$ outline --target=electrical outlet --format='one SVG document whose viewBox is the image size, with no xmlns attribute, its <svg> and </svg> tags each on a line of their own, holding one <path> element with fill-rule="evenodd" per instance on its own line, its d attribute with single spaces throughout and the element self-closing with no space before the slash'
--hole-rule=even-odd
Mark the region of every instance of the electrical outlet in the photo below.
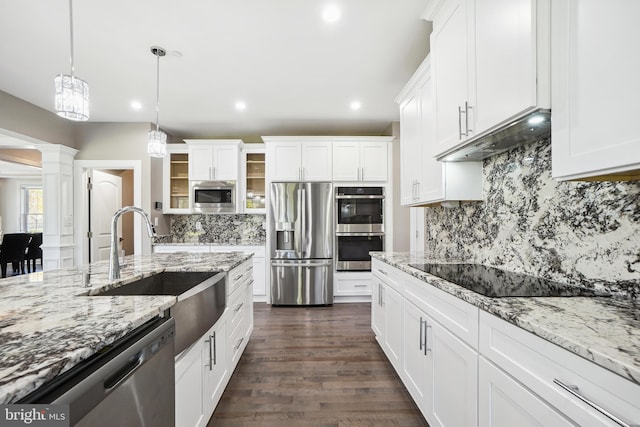
<svg viewBox="0 0 640 427">
<path fill-rule="evenodd" d="M 200 231 L 202 230 L 202 226 L 201 221 L 200 223 L 199 221 L 195 223 L 195 225 L 196 231 Z"/>
<path fill-rule="evenodd" d="M 154 226 L 156 226 L 157 227 L 159 223 L 158 218 L 159 217 L 155 217 L 154 220 Z"/>
</svg>

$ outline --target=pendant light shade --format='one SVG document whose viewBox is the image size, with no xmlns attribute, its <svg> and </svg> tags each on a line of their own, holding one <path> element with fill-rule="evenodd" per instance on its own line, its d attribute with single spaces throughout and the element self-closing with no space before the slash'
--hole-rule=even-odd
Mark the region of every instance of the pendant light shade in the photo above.
<svg viewBox="0 0 640 427">
<path fill-rule="evenodd" d="M 160 158 L 165 157 L 167 152 L 166 143 L 167 137 L 166 133 L 159 129 L 159 63 L 160 57 L 166 55 L 165 49 L 155 46 L 151 46 L 151 53 L 155 55 L 157 60 L 157 68 L 156 97 L 156 129 L 148 132 L 147 152 L 150 156 Z"/>
<path fill-rule="evenodd" d="M 70 57 L 71 75 L 60 74 L 54 78 L 55 88 L 55 109 L 57 114 L 64 118 L 75 121 L 85 121 L 89 119 L 89 91 L 88 84 L 83 80 L 74 76 L 74 51 L 73 28 L 73 17 L 72 0 L 69 0 L 70 43 Z"/>
</svg>

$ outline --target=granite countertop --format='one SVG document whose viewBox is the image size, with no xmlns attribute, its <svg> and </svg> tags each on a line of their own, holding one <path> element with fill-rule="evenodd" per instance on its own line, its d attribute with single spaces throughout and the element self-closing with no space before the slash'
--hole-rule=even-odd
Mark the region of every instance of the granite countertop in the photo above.
<svg viewBox="0 0 640 427">
<path fill-rule="evenodd" d="M 220 272 L 229 271 L 253 255 L 241 252 L 220 253 L 197 253 L 157 254 L 139 257 L 127 256 L 121 270 L 121 279 L 111 285 L 108 281 L 108 261 L 102 261 L 88 265 L 17 276 L 0 280 L 0 404 L 14 402 L 148 321 L 162 314 L 176 302 L 175 296 L 90 296 L 102 290 L 111 288 L 164 271 L 201 271 Z"/>
<path fill-rule="evenodd" d="M 417 254 L 385 252 L 371 252 L 373 257 L 401 270 L 429 284 L 499 317 L 557 345 L 614 372 L 640 386 L 640 301 L 615 297 L 511 297 L 489 298 L 408 266 L 412 263 L 420 263 L 443 262 Z"/>
<path fill-rule="evenodd" d="M 156 242 L 152 245 L 171 246 L 265 246 L 267 242 L 260 240 L 241 240 L 237 239 L 239 240 L 228 242 L 230 241 L 224 242 L 175 242 L 171 241 L 167 242 Z"/>
</svg>

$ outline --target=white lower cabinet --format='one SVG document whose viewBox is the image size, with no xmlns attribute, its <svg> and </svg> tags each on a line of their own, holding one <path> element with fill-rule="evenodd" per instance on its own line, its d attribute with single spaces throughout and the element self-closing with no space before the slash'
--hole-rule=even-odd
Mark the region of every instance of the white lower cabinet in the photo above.
<svg viewBox="0 0 640 427">
<path fill-rule="evenodd" d="M 176 361 L 175 367 L 176 381 L 175 385 L 176 401 L 176 426 L 205 426 L 212 414 L 223 392 L 229 377 L 226 346 L 226 318 L 224 314 L 209 331 L 195 343 L 180 354 Z"/>
<path fill-rule="evenodd" d="M 558 427 L 576 426 L 538 396 L 527 389 L 517 381 L 481 356 L 479 362 L 479 427 L 542 427 L 551 426 Z"/>
<path fill-rule="evenodd" d="M 402 317 L 402 379 L 409 392 L 431 426 L 477 426 L 476 412 L 477 402 L 477 352 L 459 339 L 433 319 L 406 299 L 404 299 Z"/>
<path fill-rule="evenodd" d="M 178 355 L 175 362 L 175 379 L 176 427 L 199 427 L 206 426 L 215 409 L 248 342 L 253 329 L 253 280 L 251 259 L 227 273 L 227 306 L 223 314 L 209 331 L 188 348 Z"/>
<path fill-rule="evenodd" d="M 640 425 L 640 386 L 590 361 L 453 296 L 375 258 L 371 261 L 373 275 L 372 328 L 381 347 L 396 370 L 413 399 L 431 427 L 450 427 L 573 426 L 606 427 L 624 425 Z"/>
</svg>

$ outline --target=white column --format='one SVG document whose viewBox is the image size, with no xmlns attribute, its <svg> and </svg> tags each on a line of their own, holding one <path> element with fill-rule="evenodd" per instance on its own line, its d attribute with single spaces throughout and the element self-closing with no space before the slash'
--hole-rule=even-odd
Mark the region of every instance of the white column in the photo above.
<svg viewBox="0 0 640 427">
<path fill-rule="evenodd" d="M 73 206 L 73 160 L 78 150 L 62 145 L 54 144 L 44 144 L 37 147 L 42 152 L 42 173 L 43 195 L 44 225 L 42 251 L 43 249 L 43 271 L 73 266 L 74 262 L 74 229 Z"/>
</svg>

